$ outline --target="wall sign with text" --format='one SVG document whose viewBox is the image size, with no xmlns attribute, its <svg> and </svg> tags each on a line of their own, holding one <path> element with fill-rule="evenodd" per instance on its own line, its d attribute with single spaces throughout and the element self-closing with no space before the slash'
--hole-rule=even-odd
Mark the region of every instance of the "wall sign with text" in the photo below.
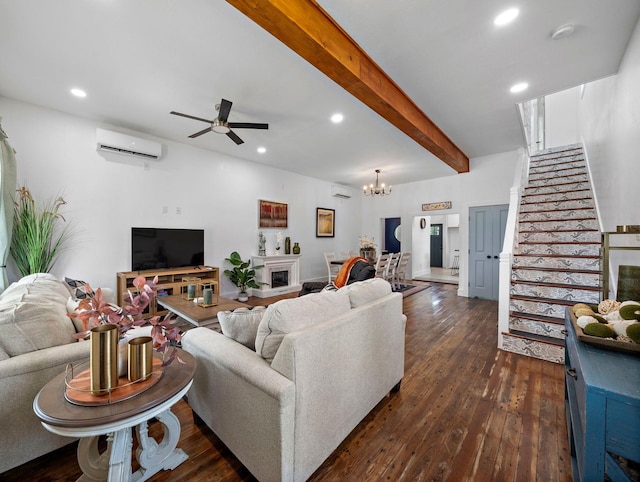
<svg viewBox="0 0 640 482">
<path fill-rule="evenodd" d="M 422 211 L 440 210 L 443 209 L 451 209 L 452 205 L 451 201 L 444 201 L 446 202 L 441 202 L 422 204 Z"/>
</svg>

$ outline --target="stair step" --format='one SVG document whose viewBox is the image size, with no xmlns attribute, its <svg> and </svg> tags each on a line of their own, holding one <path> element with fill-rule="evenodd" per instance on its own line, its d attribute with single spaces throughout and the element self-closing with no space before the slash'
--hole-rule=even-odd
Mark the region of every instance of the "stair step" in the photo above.
<svg viewBox="0 0 640 482">
<path fill-rule="evenodd" d="M 519 281 L 554 284 L 588 286 L 599 287 L 601 284 L 601 275 L 600 271 L 570 271 L 553 269 L 537 268 L 512 268 L 512 280 Z"/>
<path fill-rule="evenodd" d="M 544 194 L 563 193 L 586 189 L 590 187 L 588 181 L 579 181 L 577 182 L 559 183 L 551 185 L 539 186 L 529 186 L 525 187 L 524 192 L 525 195 L 540 194 Z"/>
<path fill-rule="evenodd" d="M 570 183 L 589 182 L 588 176 L 586 172 L 581 173 L 562 176 L 557 176 L 543 177 L 536 179 L 529 179 L 527 183 L 527 187 L 555 186 L 566 185 Z"/>
<path fill-rule="evenodd" d="M 540 336 L 557 340 L 564 340 L 564 323 L 550 322 L 539 320 L 525 315 L 524 313 L 522 317 L 512 313 L 509 320 L 509 333 L 524 333 L 528 335 Z"/>
<path fill-rule="evenodd" d="M 590 219 L 595 220 L 597 215 L 595 209 L 592 207 L 578 207 L 580 208 L 568 209 L 564 208 L 553 210 L 525 211 L 520 211 L 518 216 L 519 222 L 532 221 L 558 220 L 579 219 Z"/>
<path fill-rule="evenodd" d="M 586 170 L 586 165 L 583 159 L 578 160 L 573 160 L 565 162 L 555 164 L 548 166 L 540 165 L 542 166 L 534 166 L 530 167 L 529 172 L 529 178 L 545 173 L 554 174 L 559 173 L 562 171 L 574 169 L 579 169 Z"/>
<path fill-rule="evenodd" d="M 575 285 L 550 284 L 529 282 L 516 282 L 511 283 L 510 296 L 525 298 L 539 298 L 561 300 L 565 300 L 572 305 L 581 302 L 589 304 L 596 304 L 600 302 L 600 291 L 599 287 L 582 287 Z"/>
<path fill-rule="evenodd" d="M 601 234 L 599 230 L 586 230 L 582 231 L 519 231 L 519 238 L 520 242 L 551 242 L 555 243 L 560 242 L 601 242 Z"/>
<path fill-rule="evenodd" d="M 566 220 L 561 222 L 557 221 L 523 221 L 519 222 L 518 229 L 520 233 L 531 232 L 537 232 L 544 231 L 548 232 L 587 231 L 599 231 L 599 225 L 596 219 L 592 218 L 587 219 L 582 219 Z"/>
<path fill-rule="evenodd" d="M 503 350 L 536 358 L 560 364 L 564 364 L 564 347 L 556 342 L 532 338 L 514 333 L 503 333 L 503 341 L 502 348 Z"/>
<path fill-rule="evenodd" d="M 593 286 L 591 285 L 565 284 L 566 283 L 550 283 L 529 281 L 515 280 L 512 279 L 511 282 L 512 287 L 516 285 L 525 285 L 542 287 L 553 288 L 568 289 L 584 291 L 595 292 L 600 293 L 601 289 L 600 285 Z M 557 297 L 560 298 L 565 298 L 563 297 Z"/>
<path fill-rule="evenodd" d="M 558 318 L 560 320 L 564 318 L 566 309 L 568 306 L 572 306 L 576 303 L 565 300 L 548 300 L 541 298 L 536 298 L 516 296 L 511 296 L 510 298 L 509 307 L 510 311 L 514 311 L 526 313 L 535 314 Z"/>
<path fill-rule="evenodd" d="M 523 192 L 521 204 L 536 204 L 550 202 L 555 202 L 568 201 L 580 199 L 592 199 L 592 195 L 591 191 L 588 187 L 583 189 L 567 192 L 535 193 L 531 193 Z"/>
<path fill-rule="evenodd" d="M 564 146 L 563 148 L 559 149 L 552 148 L 537 152 L 531 155 L 530 156 L 531 162 L 539 162 L 550 159 L 555 159 L 573 156 L 578 155 L 583 155 L 582 146 L 578 144 L 570 146 Z"/>
<path fill-rule="evenodd" d="M 510 316 L 513 317 L 525 318 L 530 320 L 539 322 L 540 323 L 544 323 L 556 325 L 564 327 L 565 323 L 564 324 L 564 319 L 560 319 L 553 317 L 513 311 L 510 311 Z"/>
<path fill-rule="evenodd" d="M 529 172 L 552 171 L 558 169 L 563 169 L 574 164 L 578 166 L 585 166 L 586 164 L 583 153 L 575 153 L 563 156 L 537 160 L 531 160 L 529 167 Z"/>
<path fill-rule="evenodd" d="M 591 256 L 600 257 L 600 253 L 601 243 L 597 242 L 581 243 L 569 242 L 571 243 L 560 243 L 556 242 L 544 243 L 539 243 L 521 242 L 514 248 L 514 255 L 531 255 L 548 256 L 553 255 L 576 256 Z"/>
<path fill-rule="evenodd" d="M 538 212 L 545 212 L 557 210 L 565 210 L 595 209 L 595 205 L 592 197 L 572 200 L 552 200 L 533 203 L 522 201 L 519 208 L 519 213 L 524 213 L 529 212 L 533 213 Z"/>
<path fill-rule="evenodd" d="M 572 162 L 584 162 L 584 153 L 580 151 L 574 151 L 572 152 L 568 152 L 563 155 L 549 156 L 537 159 L 531 158 L 529 165 L 529 169 L 536 168 L 541 168 L 552 169 L 558 166 L 565 165 Z"/>
<path fill-rule="evenodd" d="M 566 270 L 591 270 L 595 271 L 600 269 L 600 256 L 578 256 L 556 255 L 540 255 L 518 254 L 513 256 L 513 268 L 527 267 L 534 268 L 550 268 Z"/>
</svg>

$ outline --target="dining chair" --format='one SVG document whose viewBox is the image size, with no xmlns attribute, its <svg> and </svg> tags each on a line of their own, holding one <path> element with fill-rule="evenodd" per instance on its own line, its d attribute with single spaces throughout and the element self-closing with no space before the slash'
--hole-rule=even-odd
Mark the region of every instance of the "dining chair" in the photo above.
<svg viewBox="0 0 640 482">
<path fill-rule="evenodd" d="M 331 262 L 337 259 L 335 252 L 324 252 L 324 256 L 327 267 L 328 273 L 328 283 L 331 283 L 336 277 L 340 269 L 340 265 L 332 264 Z"/>
<path fill-rule="evenodd" d="M 411 255 L 412 254 L 408 252 L 403 252 L 400 257 L 395 270 L 393 281 L 395 288 L 398 289 L 402 287 L 402 285 L 406 284 L 406 273 L 408 265 Z"/>
<path fill-rule="evenodd" d="M 380 254 L 377 259 L 375 267 L 376 271 L 375 273 L 375 277 L 386 279 L 386 274 L 388 266 L 389 260 L 389 254 Z"/>
<path fill-rule="evenodd" d="M 385 278 L 388 282 L 393 284 L 394 279 L 396 270 L 401 253 L 390 253 L 389 261 Z"/>
</svg>

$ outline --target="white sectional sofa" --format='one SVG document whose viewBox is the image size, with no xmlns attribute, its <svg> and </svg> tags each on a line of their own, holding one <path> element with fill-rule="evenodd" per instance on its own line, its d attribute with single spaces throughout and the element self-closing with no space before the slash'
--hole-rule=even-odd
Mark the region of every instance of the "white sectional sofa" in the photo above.
<svg viewBox="0 0 640 482">
<path fill-rule="evenodd" d="M 65 369 L 67 363 L 78 363 L 89 358 L 89 343 L 78 341 L 72 337 L 76 332 L 73 321 L 67 316 L 67 304 L 71 295 L 65 283 L 48 274 L 38 274 L 26 277 L 8 287 L 0 296 L 0 455 L 0 473 L 19 465 L 73 441 L 73 439 L 56 435 L 44 429 L 32 408 L 34 397 L 44 385 Z"/>
<path fill-rule="evenodd" d="M 363 418 L 391 391 L 398 388 L 404 373 L 404 343 L 406 318 L 402 313 L 402 295 L 392 292 L 389 283 L 381 279 L 371 279 L 349 285 L 334 292 L 324 292 L 281 301 L 270 306 L 255 320 L 255 314 L 247 313 L 250 324 L 259 320 L 254 351 L 235 340 L 206 328 L 191 329 L 183 336 L 183 347 L 196 357 L 198 364 L 193 386 L 188 394 L 188 401 L 192 408 L 259 481 L 302 481 L 308 479 Z"/>
</svg>

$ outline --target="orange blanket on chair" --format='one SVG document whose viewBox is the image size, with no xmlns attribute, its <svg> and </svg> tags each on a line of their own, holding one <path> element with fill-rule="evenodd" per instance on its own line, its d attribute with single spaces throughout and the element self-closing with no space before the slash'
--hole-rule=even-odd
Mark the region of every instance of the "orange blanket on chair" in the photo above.
<svg viewBox="0 0 640 482">
<path fill-rule="evenodd" d="M 353 267 L 357 262 L 361 260 L 367 262 L 367 258 L 357 256 L 347 259 L 342 265 L 335 279 L 334 284 L 338 289 L 346 285 Z"/>
</svg>

